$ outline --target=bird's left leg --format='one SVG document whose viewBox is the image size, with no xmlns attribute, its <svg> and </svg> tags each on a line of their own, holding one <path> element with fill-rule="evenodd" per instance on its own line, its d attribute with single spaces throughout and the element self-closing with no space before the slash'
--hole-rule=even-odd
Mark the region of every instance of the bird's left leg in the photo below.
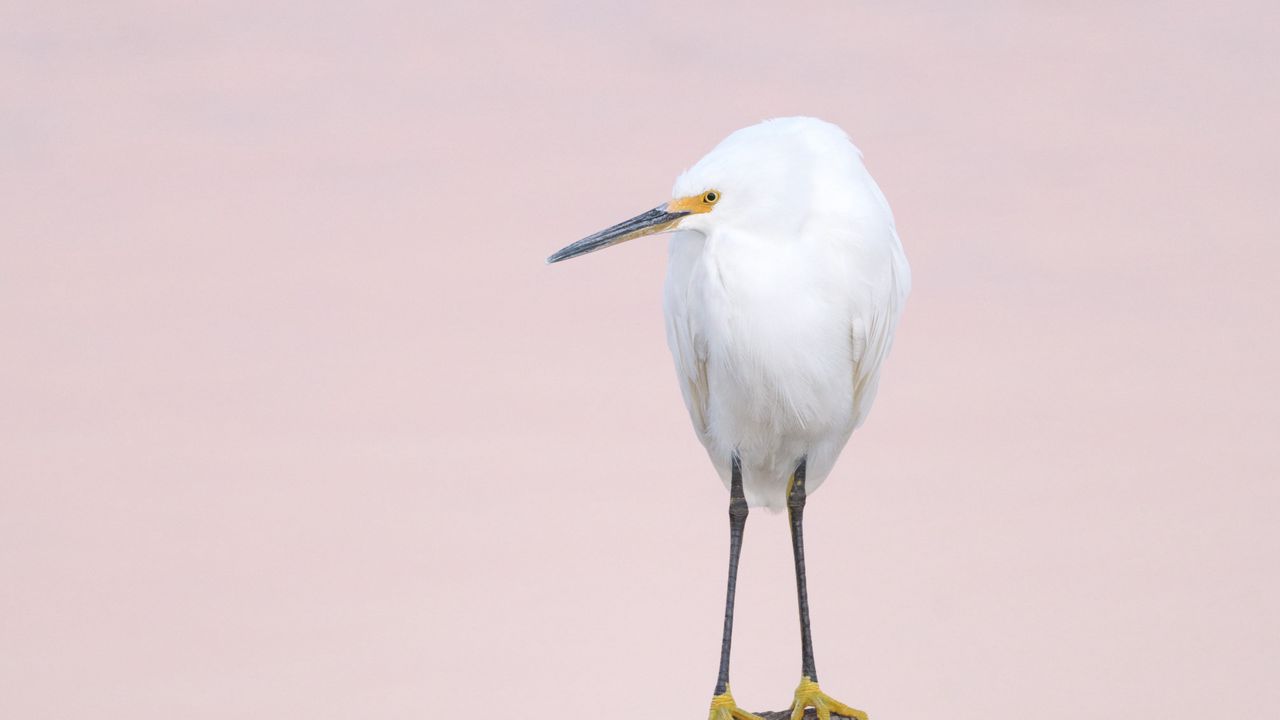
<svg viewBox="0 0 1280 720">
<path fill-rule="evenodd" d="M 738 563 L 746 521 L 749 509 L 744 495 L 740 460 L 735 452 L 732 461 L 729 513 L 730 525 L 730 551 L 726 603 L 719 671 L 716 685 L 710 707 L 709 720 L 763 720 L 758 716 L 740 709 L 729 692 L 729 664 Z"/>
<path fill-rule="evenodd" d="M 806 494 L 805 479 L 807 460 L 802 458 L 788 485 L 787 500 L 796 576 L 800 621 L 802 652 L 802 679 L 796 691 L 792 707 L 791 720 L 801 720 L 807 707 L 814 707 L 819 720 L 830 720 L 832 715 L 867 720 L 867 715 L 832 698 L 819 688 L 813 654 L 804 555 L 802 525 Z"/>
</svg>

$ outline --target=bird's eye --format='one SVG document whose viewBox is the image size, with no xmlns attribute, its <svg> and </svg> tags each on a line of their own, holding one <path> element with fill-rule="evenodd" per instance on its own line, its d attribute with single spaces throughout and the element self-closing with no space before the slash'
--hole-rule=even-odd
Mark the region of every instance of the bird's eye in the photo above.
<svg viewBox="0 0 1280 720">
<path fill-rule="evenodd" d="M 719 198 L 719 193 L 713 190 L 712 191 L 708 191 L 702 196 L 702 201 L 707 204 L 713 204 L 717 202 Z"/>
</svg>

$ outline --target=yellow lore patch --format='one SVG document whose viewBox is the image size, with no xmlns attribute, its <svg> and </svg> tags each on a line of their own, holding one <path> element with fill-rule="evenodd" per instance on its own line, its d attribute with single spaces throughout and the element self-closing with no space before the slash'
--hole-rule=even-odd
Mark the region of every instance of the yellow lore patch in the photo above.
<svg viewBox="0 0 1280 720">
<path fill-rule="evenodd" d="M 710 212 L 721 197 L 721 192 L 712 189 L 698 195 L 690 196 L 671 201 L 667 206 L 668 212 L 684 212 L 695 214 Z"/>
</svg>

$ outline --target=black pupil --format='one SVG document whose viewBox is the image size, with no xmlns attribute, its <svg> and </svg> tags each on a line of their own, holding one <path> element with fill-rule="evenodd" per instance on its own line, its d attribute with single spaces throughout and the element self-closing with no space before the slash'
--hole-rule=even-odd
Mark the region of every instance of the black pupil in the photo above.
<svg viewBox="0 0 1280 720">
<path fill-rule="evenodd" d="M 712 192 L 706 194 L 706 200 L 709 202 L 715 202 L 717 198 L 716 194 Z"/>
</svg>

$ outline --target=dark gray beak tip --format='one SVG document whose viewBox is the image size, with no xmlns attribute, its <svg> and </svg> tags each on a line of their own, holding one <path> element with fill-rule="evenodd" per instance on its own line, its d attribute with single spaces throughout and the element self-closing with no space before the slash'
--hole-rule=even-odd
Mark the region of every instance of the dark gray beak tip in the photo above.
<svg viewBox="0 0 1280 720">
<path fill-rule="evenodd" d="M 575 253 L 571 252 L 569 248 L 564 248 L 552 254 L 545 259 L 545 264 L 549 265 L 558 263 L 573 256 Z"/>
<path fill-rule="evenodd" d="M 545 264 L 549 265 L 558 263 L 562 261 L 590 251 L 595 248 L 583 249 L 580 244 L 576 243 L 575 244 L 562 249 L 545 258 Z"/>
</svg>

